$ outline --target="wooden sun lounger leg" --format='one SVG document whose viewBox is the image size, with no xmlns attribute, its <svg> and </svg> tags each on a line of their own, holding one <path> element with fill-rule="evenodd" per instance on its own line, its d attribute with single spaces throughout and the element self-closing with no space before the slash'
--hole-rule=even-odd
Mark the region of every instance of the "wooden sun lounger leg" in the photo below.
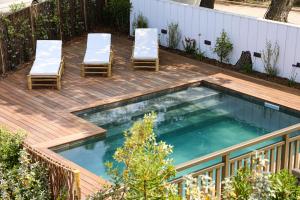
<svg viewBox="0 0 300 200">
<path fill-rule="evenodd" d="M 61 90 L 61 76 L 57 76 L 56 80 L 57 82 L 57 89 L 60 90 Z"/>
<path fill-rule="evenodd" d="M 156 59 L 155 66 L 155 71 L 159 71 L 159 59 Z"/>
<path fill-rule="evenodd" d="M 84 64 L 81 64 L 81 76 L 84 77 L 85 77 L 85 68 Z"/>
<path fill-rule="evenodd" d="M 27 77 L 28 85 L 28 89 L 31 90 L 32 90 L 32 82 L 31 77 L 29 74 Z"/>
<path fill-rule="evenodd" d="M 107 76 L 110 77 L 112 76 L 112 69 L 113 55 L 113 51 L 111 51 L 110 56 L 110 61 L 108 65 L 108 69 Z"/>
<path fill-rule="evenodd" d="M 107 76 L 110 77 L 112 76 L 112 72 L 111 74 L 112 68 L 112 64 L 110 62 L 108 65 L 108 69 Z"/>
</svg>

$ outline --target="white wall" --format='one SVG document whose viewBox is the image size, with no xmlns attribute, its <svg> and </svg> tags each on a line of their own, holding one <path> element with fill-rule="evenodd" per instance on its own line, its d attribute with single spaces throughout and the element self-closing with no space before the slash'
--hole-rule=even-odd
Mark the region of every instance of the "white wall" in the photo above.
<svg viewBox="0 0 300 200">
<path fill-rule="evenodd" d="M 166 0 L 131 0 L 133 7 L 131 15 L 131 23 L 135 15 L 142 13 L 149 20 L 149 27 L 155 27 L 159 29 L 167 29 L 169 23 L 173 22 L 178 23 L 182 33 L 182 39 L 185 37 L 190 37 L 197 40 L 198 45 L 208 58 L 217 58 L 212 49 L 215 45 L 216 38 L 218 37 L 223 29 L 227 32 L 234 46 L 233 51 L 230 56 L 230 63 L 235 64 L 239 58 L 242 51 L 251 51 L 255 71 L 264 72 L 262 60 L 253 56 L 253 52 L 257 52 L 261 53 L 265 48 L 266 40 L 271 41 L 274 45 L 276 41 L 280 47 L 280 54 L 278 63 L 278 67 L 280 71 L 279 76 L 290 78 L 293 64 L 300 63 L 300 26 L 293 25 L 245 16 L 238 15 L 196 6 L 188 5 Z M 161 36 L 161 44 L 167 46 L 166 40 L 167 35 Z M 296 68 L 296 73 L 298 73 L 296 80 L 300 83 L 300 68 Z M 204 45 L 204 40 L 211 40 L 211 46 Z M 182 50 L 182 45 L 179 46 Z"/>
</svg>

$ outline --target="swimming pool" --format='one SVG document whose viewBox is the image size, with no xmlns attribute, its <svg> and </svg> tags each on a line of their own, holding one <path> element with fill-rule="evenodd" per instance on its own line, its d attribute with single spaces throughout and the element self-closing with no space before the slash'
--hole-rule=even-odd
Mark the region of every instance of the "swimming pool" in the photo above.
<svg viewBox="0 0 300 200">
<path fill-rule="evenodd" d="M 77 113 L 78 116 L 107 130 L 106 136 L 86 140 L 67 147 L 56 150 L 59 154 L 98 175 L 108 179 L 105 169 L 104 163 L 107 161 L 114 161 L 112 157 L 116 149 L 122 145 L 124 140 L 123 136 L 123 132 L 129 128 L 136 121 L 142 118 L 144 114 L 153 111 L 157 112 L 157 119 L 155 130 L 158 140 L 163 140 L 174 147 L 172 156 L 175 165 L 185 162 L 216 151 L 260 136 L 271 132 L 300 122 L 300 119 L 298 115 L 279 110 L 271 104 L 264 105 L 264 102 L 257 101 L 242 95 L 238 95 L 225 91 L 202 86 L 196 86 L 166 94 L 160 93 L 150 97 L 137 99 L 128 103 L 122 103 L 116 107 L 101 107 L 87 111 Z M 250 147 L 244 151 L 252 151 Z M 275 141 L 269 141 L 270 144 Z"/>
</svg>

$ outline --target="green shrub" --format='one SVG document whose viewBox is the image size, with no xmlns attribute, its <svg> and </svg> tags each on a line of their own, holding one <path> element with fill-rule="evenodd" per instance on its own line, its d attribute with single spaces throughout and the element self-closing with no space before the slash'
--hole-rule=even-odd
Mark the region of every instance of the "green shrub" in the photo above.
<svg viewBox="0 0 300 200">
<path fill-rule="evenodd" d="M 266 73 L 270 76 L 277 76 L 279 72 L 279 70 L 277 66 L 277 64 L 280 52 L 280 48 L 277 42 L 275 43 L 274 48 L 270 41 L 266 41 L 266 50 L 262 52 L 262 60 L 264 65 L 264 69 Z"/>
<path fill-rule="evenodd" d="M 196 55 L 196 54 L 198 50 L 196 46 L 197 44 L 195 39 L 193 39 L 185 37 L 185 38 L 182 42 L 185 52 L 189 54 Z"/>
<path fill-rule="evenodd" d="M 138 28 L 148 28 L 148 21 L 146 17 L 142 15 L 144 14 L 140 13 L 137 17 L 135 15 L 134 17 L 132 25 L 133 30 L 133 34 L 135 33 L 135 29 Z"/>
<path fill-rule="evenodd" d="M 232 177 L 226 179 L 224 183 L 223 199 L 242 200 L 246 200 L 250 198 L 252 192 L 252 188 L 250 180 L 251 176 L 251 171 L 248 169 L 244 168 L 244 169 L 238 171 L 236 175 Z"/>
<path fill-rule="evenodd" d="M 297 181 L 295 177 L 286 170 L 283 170 L 279 172 L 271 175 L 272 187 L 275 193 L 275 197 L 271 199 L 276 200 L 281 200 L 285 199 L 292 200 L 299 200 L 300 198 L 300 187 L 298 186 L 297 185 Z"/>
<path fill-rule="evenodd" d="M 203 61 L 205 57 L 205 52 L 203 52 L 199 50 L 198 50 L 195 55 L 195 58 L 198 60 Z"/>
<path fill-rule="evenodd" d="M 253 71 L 252 66 L 251 64 L 245 64 L 244 66 L 243 64 L 242 71 L 246 73 L 251 73 Z"/>
<path fill-rule="evenodd" d="M 103 13 L 103 17 L 106 24 L 112 27 L 117 29 L 118 31 L 127 32 L 129 32 L 128 31 L 130 24 L 130 13 L 132 6 L 129 0 L 109 0 L 107 4 L 104 8 Z"/>
<path fill-rule="evenodd" d="M 12 168 L 18 163 L 20 155 L 20 153 L 22 149 L 22 143 L 24 139 L 25 135 L 23 132 L 15 132 L 13 135 L 7 128 L 1 127 L 0 128 L 0 162 L 3 168 L 7 169 L 11 169 Z"/>
<path fill-rule="evenodd" d="M 226 32 L 223 30 L 220 37 L 217 38 L 215 47 L 214 50 L 214 54 L 215 52 L 218 56 L 221 62 L 223 63 L 224 61 L 227 62 L 229 61 L 228 57 L 230 53 L 231 53 L 233 49 L 233 45 L 230 40 Z"/>
<path fill-rule="evenodd" d="M 124 133 L 125 141 L 122 147 L 117 149 L 114 155 L 114 159 L 119 163 L 124 165 L 123 171 L 121 172 L 110 163 L 106 163 L 108 168 L 108 172 L 111 176 L 114 183 L 112 186 L 100 191 L 89 199 L 105 199 L 109 194 L 114 195 L 112 199 L 125 199 L 121 197 L 126 196 L 126 199 L 170 199 L 176 196 L 173 187 L 168 181 L 175 176 L 175 167 L 172 165 L 173 161 L 169 157 L 172 152 L 172 147 L 163 142 L 157 142 L 155 133 L 153 132 L 154 122 L 156 118 L 156 114 L 145 115 L 144 119 L 135 123 L 129 131 Z M 124 186 L 122 191 L 121 189 L 120 185 Z"/>
<path fill-rule="evenodd" d="M 22 149 L 22 145 L 24 138 L 25 134 L 21 132 L 12 132 L 5 128 L 1 128 L 0 131 L 0 199 L 14 199 L 27 200 L 36 199 L 47 200 L 51 198 L 48 181 L 47 169 L 46 169 L 37 163 L 33 163 L 30 159 L 30 156 Z"/>
<path fill-rule="evenodd" d="M 173 49 L 177 49 L 179 44 L 181 40 L 181 30 L 180 32 L 178 23 L 170 23 L 168 26 L 168 47 Z"/>
</svg>

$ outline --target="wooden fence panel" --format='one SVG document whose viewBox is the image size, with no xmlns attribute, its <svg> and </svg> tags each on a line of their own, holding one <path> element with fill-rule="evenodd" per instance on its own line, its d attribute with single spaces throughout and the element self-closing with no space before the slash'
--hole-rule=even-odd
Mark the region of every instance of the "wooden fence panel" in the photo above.
<svg viewBox="0 0 300 200">
<path fill-rule="evenodd" d="M 57 200 L 60 196 L 62 192 L 67 192 L 68 198 L 66 199 L 71 200 L 77 200 L 81 199 L 81 194 L 79 181 L 80 179 L 80 173 L 78 170 L 74 170 L 56 161 L 48 156 L 44 154 L 40 151 L 36 149 L 32 148 L 28 145 L 24 143 L 24 147 L 31 157 L 31 158 L 34 162 L 38 162 L 47 169 L 48 169 L 49 181 L 50 186 L 53 197 L 52 198 Z"/>
<path fill-rule="evenodd" d="M 0 45 L 0 73 L 3 74 L 9 71 L 17 68 L 34 57 L 36 39 L 61 39 L 65 41 L 82 34 L 87 31 L 91 31 L 99 25 L 104 4 L 104 0 L 50 0 L 33 5 L 32 5 L 14 13 L 4 14 L 0 17 L 0 30 L 1 34 Z"/>
</svg>

